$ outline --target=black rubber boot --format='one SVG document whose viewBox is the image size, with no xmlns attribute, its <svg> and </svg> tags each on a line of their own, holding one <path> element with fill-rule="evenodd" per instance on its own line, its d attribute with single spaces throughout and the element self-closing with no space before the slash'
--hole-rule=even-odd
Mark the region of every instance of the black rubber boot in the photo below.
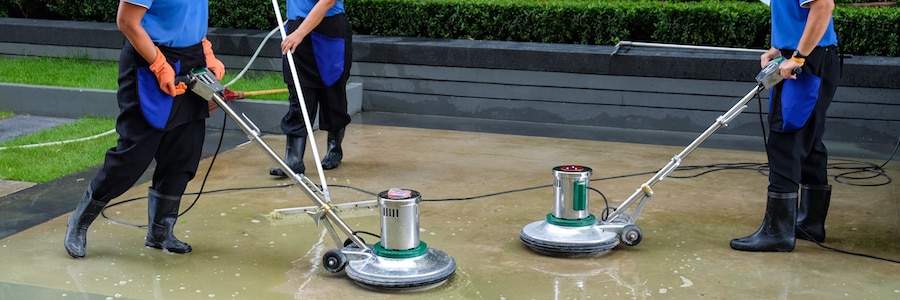
<svg viewBox="0 0 900 300">
<path fill-rule="evenodd" d="M 292 136 L 286 136 L 286 148 L 285 163 L 291 168 L 294 173 L 301 174 L 305 173 L 305 166 L 303 162 L 303 158 L 306 146 L 306 136 L 302 137 Z M 290 176 L 279 167 L 270 168 L 269 174 L 275 176 L 282 177 L 286 177 Z"/>
<path fill-rule="evenodd" d="M 731 248 L 742 251 L 769 252 L 792 252 L 796 242 L 794 229 L 796 220 L 797 206 L 797 193 L 781 193 L 769 192 L 766 209 L 765 216 L 760 227 L 756 232 L 749 236 L 741 238 L 733 239 L 730 244 Z"/>
<path fill-rule="evenodd" d="M 102 211 L 106 204 L 105 202 L 97 201 L 92 199 L 92 192 L 89 188 L 84 194 L 73 213 L 69 218 L 64 243 L 65 248 L 68 254 L 74 258 L 81 258 L 85 256 L 86 248 L 86 236 L 87 230 L 90 225 Z"/>
<path fill-rule="evenodd" d="M 831 195 L 831 185 L 801 185 L 799 206 L 797 214 L 797 221 L 795 234 L 797 238 L 813 241 L 820 243 L 824 242 L 825 238 L 825 230 L 824 225 L 827 213 L 829 208 Z"/>
<path fill-rule="evenodd" d="M 329 132 L 327 139 L 327 150 L 326 154 L 321 163 L 323 168 L 327 170 L 336 168 L 340 165 L 343 155 L 341 144 L 344 137 L 345 130 L 341 129 L 340 131 L 334 132 Z"/>
<path fill-rule="evenodd" d="M 173 230 L 178 218 L 181 196 L 168 195 L 164 195 L 151 188 L 148 194 L 148 215 L 149 219 L 148 230 L 145 245 L 154 248 L 161 249 L 168 252 L 182 254 L 188 253 L 192 251 L 191 245 L 178 240 L 173 234 Z"/>
</svg>

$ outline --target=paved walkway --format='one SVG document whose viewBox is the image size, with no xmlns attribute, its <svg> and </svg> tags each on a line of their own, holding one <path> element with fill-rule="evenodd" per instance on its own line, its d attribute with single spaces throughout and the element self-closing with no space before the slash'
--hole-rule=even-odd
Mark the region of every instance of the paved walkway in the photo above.
<svg viewBox="0 0 900 300">
<path fill-rule="evenodd" d="M 17 181 L 7 180 L 0 179 L 0 197 L 5 196 L 33 186 L 37 183 Z"/>
</svg>

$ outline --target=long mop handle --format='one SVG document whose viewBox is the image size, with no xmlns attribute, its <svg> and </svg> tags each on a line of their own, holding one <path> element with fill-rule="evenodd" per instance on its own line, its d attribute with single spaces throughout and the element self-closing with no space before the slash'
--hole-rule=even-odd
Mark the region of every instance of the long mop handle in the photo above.
<svg viewBox="0 0 900 300">
<path fill-rule="evenodd" d="M 312 127 L 301 86 L 292 53 L 290 50 L 286 54 L 292 77 L 292 82 L 298 97 L 299 105 L 301 108 L 306 129 L 311 145 L 316 167 L 326 202 L 331 203 L 331 199 L 323 169 L 319 161 L 321 161 L 313 134 Z M 282 40 L 286 39 L 286 33 L 283 24 L 284 24 L 279 5 L 277 0 L 272 0 L 272 2 Z"/>
<path fill-rule="evenodd" d="M 259 90 L 255 91 L 244 91 L 240 92 L 242 93 L 244 97 L 249 96 L 265 95 L 270 94 L 282 93 L 286 93 L 289 91 L 285 88 L 280 89 Z"/>
<path fill-rule="evenodd" d="M 359 248 L 365 250 L 369 249 L 363 240 L 356 236 L 353 231 L 337 214 L 330 206 L 331 200 L 324 175 L 324 171 L 321 165 L 316 145 L 314 138 L 310 138 L 313 152 L 323 191 L 326 198 L 326 204 L 320 203 L 322 212 L 328 219 L 334 222 L 343 233 L 347 234 L 349 239 Z M 286 53 L 295 89 L 297 92 L 300 106 L 302 110 L 308 136 L 313 137 L 312 128 L 308 115 L 298 76 L 293 58 L 292 51 Z M 284 24 L 279 5 L 277 0 L 272 0 L 273 7 L 279 26 L 278 25 L 283 41 L 286 37 L 286 33 L 283 24 Z"/>
<path fill-rule="evenodd" d="M 747 108 L 746 104 L 756 95 L 766 88 L 760 83 L 733 106 L 733 107 L 717 118 L 715 122 L 683 150 L 672 158 L 668 164 L 660 170 L 639 188 L 625 201 L 618 207 L 623 208 L 627 208 L 635 202 L 652 192 L 652 186 L 662 180 L 677 168 L 685 158 L 716 131 L 720 128 L 725 126 L 744 110 Z M 607 221 L 613 220 L 627 210 L 624 209 L 618 209 L 611 213 L 607 217 Z M 632 216 L 632 221 L 638 216 Z"/>
</svg>

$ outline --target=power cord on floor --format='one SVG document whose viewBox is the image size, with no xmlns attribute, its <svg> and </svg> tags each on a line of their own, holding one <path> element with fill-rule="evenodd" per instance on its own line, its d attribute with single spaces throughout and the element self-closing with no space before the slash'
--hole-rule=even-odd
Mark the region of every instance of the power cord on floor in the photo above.
<svg viewBox="0 0 900 300">
<path fill-rule="evenodd" d="M 880 165 L 876 165 L 871 163 L 861 162 L 856 161 L 844 160 L 849 162 L 838 164 L 830 164 L 829 168 L 835 169 L 843 171 L 842 173 L 833 176 L 835 181 L 844 184 L 867 186 L 876 186 L 888 184 L 892 182 L 891 177 L 886 174 L 884 168 L 894 157 L 900 148 L 900 135 L 892 152 L 888 159 Z M 865 180 L 872 179 L 875 178 L 885 178 L 887 182 L 872 184 L 852 184 L 847 182 L 847 180 Z M 870 173 L 870 175 L 857 175 L 860 174 L 864 174 L 866 173 Z M 852 167 L 854 163 L 856 167 Z M 852 165 L 848 167 L 844 165 Z"/>
<path fill-rule="evenodd" d="M 805 239 L 814 243 L 822 248 L 841 253 L 846 254 L 879 260 L 900 264 L 900 260 L 895 260 L 867 254 L 855 252 L 848 251 L 828 246 L 821 243 L 817 241 L 809 234 L 804 230 L 798 226 L 797 228 L 800 232 L 802 234 L 806 237 Z"/>
<path fill-rule="evenodd" d="M 223 114 L 223 119 L 218 143 L 207 170 L 201 183 L 199 191 L 195 193 L 196 197 L 188 207 L 182 212 L 178 214 L 179 217 L 191 210 L 198 201 L 202 194 L 209 175 L 219 153 L 224 139 L 224 135 L 226 120 L 227 120 Z M 145 196 L 125 200 L 108 205 L 102 209 L 100 213 L 103 218 L 112 223 L 140 228 L 147 228 L 149 224 L 138 225 L 115 220 L 105 215 L 106 209 L 130 202 L 148 198 Z"/>
</svg>

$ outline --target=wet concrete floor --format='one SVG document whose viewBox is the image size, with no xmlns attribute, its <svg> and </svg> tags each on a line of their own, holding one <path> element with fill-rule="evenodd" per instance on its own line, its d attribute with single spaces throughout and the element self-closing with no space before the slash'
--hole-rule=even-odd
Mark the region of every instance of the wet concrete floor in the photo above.
<svg viewBox="0 0 900 300">
<path fill-rule="evenodd" d="M 179 220 L 174 232 L 195 249 L 188 255 L 172 255 L 143 246 L 146 230 L 122 223 L 145 224 L 147 219 L 145 197 L 149 183 L 139 184 L 111 203 L 135 200 L 106 208 L 108 220 L 98 219 L 89 230 L 86 258 L 72 260 L 62 247 L 67 214 L 0 240 L 0 299 L 549 299 L 900 299 L 900 263 L 836 252 L 806 241 L 798 241 L 793 253 L 749 253 L 730 250 L 728 240 L 754 232 L 763 217 L 767 179 L 754 167 L 766 161 L 762 152 L 698 148 L 681 166 L 751 163 L 749 168 L 721 170 L 698 176 L 709 168 L 677 171 L 653 187 L 655 193 L 636 222 L 643 231 L 643 242 L 633 247 L 621 245 L 600 256 L 584 258 L 545 257 L 530 250 L 519 240 L 519 231 L 529 223 L 544 219 L 554 203 L 552 167 L 573 164 L 594 168 L 590 186 L 602 192 L 613 206 L 619 204 L 684 147 L 666 146 L 358 124 L 348 126 L 343 165 L 325 173 L 332 200 L 337 203 L 375 200 L 374 194 L 396 187 L 420 191 L 420 239 L 455 258 L 457 272 L 443 285 L 427 291 L 400 293 L 373 291 L 359 286 L 344 273 L 330 273 L 322 267 L 322 254 L 337 247 L 325 231 L 304 214 L 275 215 L 274 210 L 314 205 L 308 196 L 288 179 L 275 179 L 266 172 L 275 163 L 252 142 L 218 154 L 200 197 L 185 195 L 181 211 L 197 201 Z M 825 246 L 900 261 L 900 186 L 896 182 L 872 187 L 835 183 Z M 379 234 L 379 214 L 368 208 L 343 210 L 338 214 L 353 229 Z M 212 158 L 205 158 L 187 193 L 199 191 Z M 280 154 L 284 148 L 283 136 L 267 135 L 263 139 Z M 598 216 L 605 205 L 599 194 L 590 193 L 590 209 Z M 306 156 L 309 177 L 318 184 L 319 179 L 310 150 Z M 900 165 L 895 160 L 885 166 L 888 175 L 900 175 Z M 325 132 L 315 132 L 320 150 L 325 147 Z M 862 160 L 877 165 L 884 161 Z M 883 181 L 883 177 L 861 183 Z M 73 204 L 81 194 L 71 196 Z M 439 201 L 471 197 L 467 200 Z"/>
</svg>

